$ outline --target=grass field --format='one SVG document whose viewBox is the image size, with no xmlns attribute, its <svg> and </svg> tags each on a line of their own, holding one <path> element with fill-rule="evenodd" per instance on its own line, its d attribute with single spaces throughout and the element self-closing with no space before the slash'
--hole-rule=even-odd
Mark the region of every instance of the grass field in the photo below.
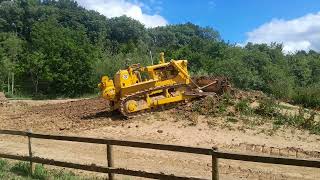
<svg viewBox="0 0 320 180">
<path fill-rule="evenodd" d="M 0 179 L 24 180 L 48 180 L 46 179 L 54 180 L 89 180 L 94 179 L 98 180 L 100 178 L 96 177 L 86 177 L 75 175 L 73 172 L 64 170 L 48 169 L 44 167 L 45 166 L 39 164 L 35 165 L 35 168 L 33 174 L 31 174 L 28 162 L 11 162 L 7 160 L 3 159 L 0 159 Z"/>
</svg>

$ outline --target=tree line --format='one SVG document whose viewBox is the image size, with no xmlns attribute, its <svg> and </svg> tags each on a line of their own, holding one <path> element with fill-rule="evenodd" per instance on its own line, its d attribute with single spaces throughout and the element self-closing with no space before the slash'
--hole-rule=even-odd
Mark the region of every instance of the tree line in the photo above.
<svg viewBox="0 0 320 180">
<path fill-rule="evenodd" d="M 14 94 L 48 98 L 53 97 L 71 97 L 80 96 L 84 94 L 97 92 L 96 85 L 99 81 L 101 75 L 105 74 L 112 76 L 119 68 L 124 68 L 126 64 L 139 63 L 145 65 L 151 65 L 150 54 L 155 61 L 159 52 L 165 52 L 167 59 L 188 59 L 190 72 L 194 75 L 228 76 L 237 88 L 260 90 L 275 97 L 302 104 L 311 107 L 320 107 L 320 54 L 314 51 L 299 51 L 293 54 L 282 54 L 283 46 L 277 43 L 267 44 L 255 44 L 249 43 L 243 47 L 228 43 L 221 39 L 219 32 L 209 27 L 203 27 L 190 23 L 171 25 L 153 28 L 147 28 L 139 22 L 126 16 L 107 18 L 95 11 L 87 10 L 80 6 L 73 0 L 20 0 L 8 1 L 0 0 L 0 89 L 8 94 Z"/>
</svg>

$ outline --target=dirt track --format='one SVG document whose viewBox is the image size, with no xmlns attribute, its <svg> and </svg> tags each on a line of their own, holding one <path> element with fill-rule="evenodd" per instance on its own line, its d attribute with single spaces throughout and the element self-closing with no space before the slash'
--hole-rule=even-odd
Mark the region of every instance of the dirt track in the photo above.
<svg viewBox="0 0 320 180">
<path fill-rule="evenodd" d="M 320 137 L 296 130 L 286 128 L 272 136 L 261 134 L 258 130 L 248 129 L 241 131 L 223 127 L 219 125 L 220 119 L 215 119 L 217 125 L 212 127 L 207 126 L 206 117 L 199 117 L 197 125 L 191 125 L 187 120 L 172 118 L 172 111 L 167 111 L 125 121 L 121 116 L 107 113 L 106 101 L 98 99 L 80 100 L 34 101 L 12 101 L 0 106 L 0 129 L 6 129 L 25 130 L 31 128 L 36 132 L 97 137 L 104 137 L 120 139 L 144 141 L 194 146 L 207 147 L 217 146 L 221 149 L 226 150 L 256 154 L 269 154 L 290 157 L 298 157 L 320 159 Z M 180 153 L 169 153 L 160 151 L 136 149 L 132 148 L 115 147 L 115 165 L 119 167 L 181 175 L 194 176 L 208 178 L 211 173 L 210 157 L 192 155 Z M 222 179 L 320 179 L 320 173 L 319 169 L 288 166 L 269 165 L 256 163 L 220 160 L 219 165 Z M 105 147 L 101 145 L 94 145 L 78 143 L 70 143 L 42 140 L 33 140 L 37 147 L 33 149 L 37 156 L 82 163 L 105 164 Z M 22 154 L 26 153 L 26 140 L 21 138 L 1 136 L 0 152 L 17 153 Z"/>
</svg>

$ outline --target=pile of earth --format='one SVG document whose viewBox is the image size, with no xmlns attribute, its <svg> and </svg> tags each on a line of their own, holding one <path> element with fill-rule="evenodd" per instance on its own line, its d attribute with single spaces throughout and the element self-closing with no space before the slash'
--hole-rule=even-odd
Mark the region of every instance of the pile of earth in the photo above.
<svg viewBox="0 0 320 180">
<path fill-rule="evenodd" d="M 109 112 L 108 104 L 106 100 L 98 98 L 75 100 L 57 103 L 52 103 L 49 99 L 45 105 L 41 100 L 39 105 L 32 105 L 37 101 L 32 101 L 31 105 L 27 102 L 20 102 L 14 101 L 10 102 L 10 106 L 0 109 L 0 129 L 7 129 L 24 130 L 31 129 L 37 132 L 57 132 L 61 131 L 70 132 L 79 132 L 86 130 L 100 128 L 106 126 L 120 125 L 127 122 L 118 114 Z M 23 108 L 21 104 L 25 104 Z"/>
<path fill-rule="evenodd" d="M 240 102 L 245 102 L 246 105 L 252 108 L 259 106 L 259 102 L 264 99 L 268 98 L 263 92 L 250 90 L 251 91 L 245 91 L 237 89 L 232 89 L 231 93 L 227 93 L 219 95 L 208 96 L 199 100 L 193 101 L 184 106 L 180 106 L 172 110 L 176 113 L 173 114 L 179 114 L 183 116 L 188 119 L 189 119 L 196 115 L 202 115 L 219 116 L 224 115 L 229 116 L 235 116 L 240 113 L 237 109 Z"/>
</svg>

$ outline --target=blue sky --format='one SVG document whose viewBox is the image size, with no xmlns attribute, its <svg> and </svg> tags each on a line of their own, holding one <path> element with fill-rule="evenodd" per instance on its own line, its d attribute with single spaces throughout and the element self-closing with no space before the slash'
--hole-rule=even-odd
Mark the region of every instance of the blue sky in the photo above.
<svg viewBox="0 0 320 180">
<path fill-rule="evenodd" d="M 163 10 L 159 13 L 167 19 L 169 23 L 181 23 L 189 21 L 202 26 L 210 26 L 218 30 L 224 39 L 233 42 L 242 42 L 246 40 L 246 33 L 249 32 L 263 24 L 270 21 L 275 18 L 280 19 L 287 19 L 285 20 L 294 19 L 309 13 L 315 13 L 320 11 L 320 0 L 183 0 L 163 0 L 162 3 Z"/>
<path fill-rule="evenodd" d="M 114 17 L 126 15 L 139 21 L 147 27 L 166 26 L 164 25 L 191 22 L 203 26 L 209 26 L 219 31 L 224 40 L 242 45 L 248 42 L 259 43 L 269 43 L 274 42 L 283 43 L 284 47 L 284 51 L 291 52 L 298 50 L 315 50 L 320 51 L 320 0 L 89 0 L 77 0 L 80 5 L 88 9 L 95 10 L 108 17 Z"/>
</svg>

